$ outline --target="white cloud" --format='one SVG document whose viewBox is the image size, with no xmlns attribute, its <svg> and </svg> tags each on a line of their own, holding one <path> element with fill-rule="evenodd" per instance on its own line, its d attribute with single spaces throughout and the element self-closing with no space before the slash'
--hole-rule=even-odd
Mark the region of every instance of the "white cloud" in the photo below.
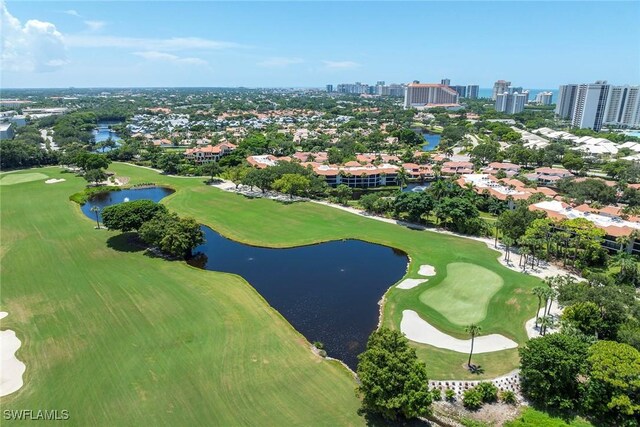
<svg viewBox="0 0 640 427">
<path fill-rule="evenodd" d="M 326 60 L 321 62 L 325 63 L 324 64 L 326 68 L 335 69 L 349 69 L 356 68 L 362 66 L 359 63 L 351 61 L 330 61 Z"/>
<path fill-rule="evenodd" d="M 9 13 L 4 2 L 0 2 L 1 26 L 2 30 L 1 55 L 2 68 L 9 71 L 36 72 L 51 71 L 67 63 L 65 42 L 62 35 L 56 28 L 54 24 L 37 20 L 28 20 L 23 27 L 19 20 Z"/>
<path fill-rule="evenodd" d="M 171 51 L 194 50 L 216 50 L 234 48 L 247 47 L 236 43 L 220 41 L 191 37 L 161 39 L 108 36 L 69 35 L 65 39 L 67 43 L 70 47 L 84 48 L 123 48 L 138 49 L 144 51 Z"/>
<path fill-rule="evenodd" d="M 103 28 L 106 24 L 107 23 L 103 21 L 89 20 L 85 20 L 83 24 L 87 25 L 89 31 L 98 31 Z"/>
<path fill-rule="evenodd" d="M 77 11 L 73 9 L 70 9 L 63 12 L 66 13 L 66 14 L 80 18 L 82 17 Z"/>
<path fill-rule="evenodd" d="M 168 62 L 176 64 L 197 65 L 205 65 L 208 63 L 200 58 L 190 57 L 182 57 L 175 55 L 163 52 L 155 51 L 141 51 L 137 52 L 133 52 L 134 55 L 139 56 L 145 59 L 153 61 L 157 61 Z"/>
</svg>

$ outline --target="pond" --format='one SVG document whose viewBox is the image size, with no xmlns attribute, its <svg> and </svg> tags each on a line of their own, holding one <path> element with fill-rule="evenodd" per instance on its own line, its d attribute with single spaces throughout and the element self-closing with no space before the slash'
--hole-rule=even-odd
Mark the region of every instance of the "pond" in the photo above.
<svg viewBox="0 0 640 427">
<path fill-rule="evenodd" d="M 429 182 L 419 183 L 415 182 L 417 183 L 411 183 L 407 184 L 407 186 L 402 189 L 402 192 L 420 192 L 424 191 L 429 187 L 431 183 Z"/>
<path fill-rule="evenodd" d="M 82 212 L 91 219 L 95 220 L 95 213 L 91 212 L 91 208 L 95 206 L 99 207 L 101 210 L 106 207 L 111 205 L 128 201 L 140 200 L 144 199 L 151 200 L 158 202 L 165 197 L 173 193 L 174 190 L 162 187 L 145 187 L 147 188 L 129 189 L 118 191 L 110 191 L 98 194 L 91 199 L 81 207 Z"/>
<path fill-rule="evenodd" d="M 377 325 L 379 317 L 379 301 L 388 288 L 404 276 L 409 259 L 403 252 L 387 247 L 356 240 L 335 241 L 314 245 L 283 249 L 274 249 L 247 245 L 227 239 L 208 227 L 202 226 L 206 242 L 194 250 L 195 256 L 189 261 L 191 265 L 209 270 L 238 274 L 245 279 L 310 342 L 319 341 L 323 343 L 329 356 L 339 359 L 355 370 L 357 363 L 357 355 L 364 351 L 368 337 Z M 90 218 L 95 220 L 95 216 L 90 210 L 91 206 L 106 206 L 124 201 L 126 196 L 130 201 L 145 198 L 157 201 L 165 196 L 158 197 L 167 189 L 156 188 L 141 190 L 124 190 L 85 204 L 82 211 Z"/>
<path fill-rule="evenodd" d="M 440 142 L 441 138 L 441 135 L 427 132 L 423 132 L 422 134 L 427 144 L 422 147 L 423 152 L 424 151 L 430 151 L 435 150 L 438 146 Z"/>
<path fill-rule="evenodd" d="M 93 132 L 94 138 L 96 143 L 100 143 L 106 141 L 110 138 L 115 142 L 116 146 L 120 145 L 121 138 L 112 130 L 111 130 L 110 126 L 122 123 L 117 121 L 100 121 L 97 128 Z M 111 150 L 111 147 L 103 147 L 96 150 L 99 152 L 107 152 Z"/>
</svg>

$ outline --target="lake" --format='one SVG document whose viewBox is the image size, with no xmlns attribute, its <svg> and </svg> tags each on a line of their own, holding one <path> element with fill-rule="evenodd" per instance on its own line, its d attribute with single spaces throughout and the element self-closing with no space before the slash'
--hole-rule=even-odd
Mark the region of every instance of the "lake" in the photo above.
<svg viewBox="0 0 640 427">
<path fill-rule="evenodd" d="M 323 343 L 329 356 L 339 359 L 355 370 L 357 363 L 357 355 L 364 351 L 368 337 L 376 328 L 379 317 L 379 302 L 386 290 L 404 276 L 409 258 L 402 252 L 388 247 L 355 240 L 336 241 L 307 246 L 283 249 L 275 249 L 246 245 L 226 238 L 208 227 L 202 226 L 206 242 L 194 250 L 194 256 L 188 263 L 203 269 L 233 273 L 243 277 L 310 342 L 319 341 Z M 92 206 L 106 206 L 128 200 L 147 198 L 157 201 L 169 194 L 167 189 L 155 188 L 151 189 L 118 191 L 89 202 L 83 206 L 83 211 L 91 220 L 96 218 L 90 210 Z"/>
<path fill-rule="evenodd" d="M 439 144 L 441 139 L 441 135 L 427 132 L 423 132 L 422 135 L 425 140 L 427 144 L 422 146 L 422 150 L 425 151 L 430 151 L 435 150 L 438 146 Z"/>
<path fill-rule="evenodd" d="M 115 145 L 120 145 L 119 141 L 123 140 L 114 132 L 110 128 L 110 126 L 122 123 L 117 121 L 100 121 L 97 128 L 93 132 L 94 138 L 96 143 L 107 141 L 110 137 L 117 144 Z M 104 147 L 96 151 L 103 152 L 107 152 L 112 149 L 109 147 Z"/>
<path fill-rule="evenodd" d="M 131 189 L 116 191 L 110 191 L 99 194 L 95 196 L 81 207 L 82 212 L 91 219 L 95 220 L 95 213 L 90 211 L 92 207 L 97 206 L 102 210 L 104 208 L 111 205 L 127 201 L 142 200 L 142 199 L 151 200 L 158 202 L 168 195 L 172 194 L 174 190 L 162 187 L 146 187 L 148 188 Z"/>
</svg>

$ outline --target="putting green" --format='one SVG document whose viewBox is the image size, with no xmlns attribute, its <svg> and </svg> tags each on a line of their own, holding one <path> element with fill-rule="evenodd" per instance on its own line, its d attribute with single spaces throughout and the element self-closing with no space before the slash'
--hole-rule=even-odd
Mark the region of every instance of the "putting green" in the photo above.
<svg viewBox="0 0 640 427">
<path fill-rule="evenodd" d="M 468 263 L 451 263 L 446 266 L 447 276 L 443 281 L 421 293 L 419 298 L 422 303 L 436 310 L 446 317 L 451 323 L 462 326 L 482 321 L 486 316 L 488 305 L 493 296 L 502 288 L 504 281 L 499 275 L 483 267 Z"/>
<path fill-rule="evenodd" d="M 42 173 L 23 173 L 21 174 L 15 173 L 5 175 L 0 178 L 0 185 L 12 185 L 27 182 L 47 179 L 49 176 Z"/>
</svg>

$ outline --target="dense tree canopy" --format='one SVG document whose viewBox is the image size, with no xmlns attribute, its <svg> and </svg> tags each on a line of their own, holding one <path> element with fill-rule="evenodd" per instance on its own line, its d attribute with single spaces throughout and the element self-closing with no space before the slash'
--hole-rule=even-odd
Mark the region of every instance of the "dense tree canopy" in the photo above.
<svg viewBox="0 0 640 427">
<path fill-rule="evenodd" d="M 362 410 L 366 413 L 378 414 L 389 420 L 395 420 L 399 418 L 412 418 L 429 415 L 432 398 L 428 388 L 428 380 L 425 364 L 417 359 L 415 350 L 408 345 L 408 341 L 399 331 L 382 328 L 373 332 L 368 341 L 366 351 L 359 356 L 359 362 L 357 370 L 360 384 L 357 390 L 362 399 Z"/>
<path fill-rule="evenodd" d="M 165 206 L 149 200 L 136 200 L 112 205 L 105 208 L 102 212 L 103 223 L 107 228 L 124 232 L 136 230 L 139 230 L 142 225 L 159 214 L 164 214 L 168 212 Z"/>
</svg>

